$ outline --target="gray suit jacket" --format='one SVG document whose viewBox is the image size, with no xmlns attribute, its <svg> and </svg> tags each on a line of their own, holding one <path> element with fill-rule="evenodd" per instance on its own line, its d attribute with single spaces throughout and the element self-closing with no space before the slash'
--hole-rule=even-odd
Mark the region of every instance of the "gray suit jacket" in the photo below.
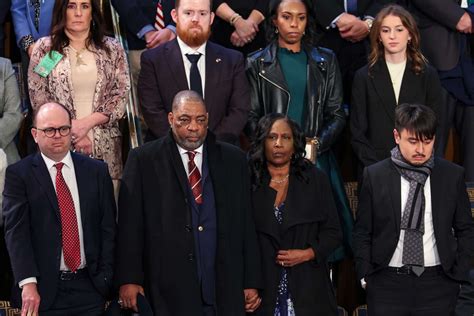
<svg viewBox="0 0 474 316">
<path fill-rule="evenodd" d="M 18 152 L 14 142 L 14 138 L 18 131 L 23 117 L 20 105 L 20 96 L 17 81 L 10 60 L 4 58 L 0 58 L 0 148 L 4 150 L 7 156 L 8 164 L 11 164 L 19 160 Z"/>
</svg>

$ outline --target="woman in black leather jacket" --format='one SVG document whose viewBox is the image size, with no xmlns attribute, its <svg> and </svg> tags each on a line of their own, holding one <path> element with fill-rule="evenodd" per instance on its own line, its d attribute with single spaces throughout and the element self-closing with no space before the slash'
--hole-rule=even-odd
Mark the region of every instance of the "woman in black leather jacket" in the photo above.
<svg viewBox="0 0 474 316">
<path fill-rule="evenodd" d="M 299 124 L 307 137 L 313 139 L 317 148 L 317 166 L 325 172 L 330 179 L 344 233 L 344 248 L 340 248 L 333 253 L 332 260 L 342 259 L 346 250 L 350 252 L 351 246 L 350 238 L 352 231 L 353 221 L 337 163 L 330 149 L 341 133 L 345 122 L 345 115 L 341 106 L 343 94 L 341 77 L 335 56 L 330 50 L 314 46 L 315 30 L 314 21 L 307 2 L 303 0 L 280 0 L 274 2 L 271 8 L 268 29 L 271 40 L 267 47 L 250 55 L 247 60 L 247 75 L 251 89 L 251 108 L 246 132 L 252 138 L 259 119 L 270 112 L 284 113 Z"/>
</svg>

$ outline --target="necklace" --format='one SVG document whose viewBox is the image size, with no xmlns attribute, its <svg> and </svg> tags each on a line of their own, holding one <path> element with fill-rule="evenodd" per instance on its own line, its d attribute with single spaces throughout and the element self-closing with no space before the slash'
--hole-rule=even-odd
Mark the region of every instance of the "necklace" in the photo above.
<svg viewBox="0 0 474 316">
<path fill-rule="evenodd" d="M 281 184 L 287 181 L 289 177 L 289 174 L 286 175 L 286 176 L 281 179 L 277 180 L 275 179 L 271 179 L 271 182 L 278 183 L 276 184 Z"/>
<path fill-rule="evenodd" d="M 76 54 L 76 62 L 75 66 L 77 67 L 82 65 L 86 66 L 88 65 L 84 62 L 82 54 L 86 49 L 86 47 L 84 47 L 78 51 L 71 46 L 70 46 L 72 49 Z"/>
</svg>

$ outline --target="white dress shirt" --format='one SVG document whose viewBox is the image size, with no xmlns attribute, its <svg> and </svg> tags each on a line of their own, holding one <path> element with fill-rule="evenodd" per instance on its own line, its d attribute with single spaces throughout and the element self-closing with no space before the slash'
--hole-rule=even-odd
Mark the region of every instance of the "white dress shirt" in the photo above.
<svg viewBox="0 0 474 316">
<path fill-rule="evenodd" d="M 199 171 L 201 176 L 202 176 L 202 171 L 203 151 L 203 145 L 201 145 L 201 146 L 194 150 L 193 150 L 196 154 L 194 158 L 194 160 L 195 164 Z M 181 147 L 177 144 L 178 149 L 187 175 L 189 178 L 189 172 L 190 170 L 188 168 L 189 156 L 187 153 L 190 151 Z"/>
<path fill-rule="evenodd" d="M 190 47 L 179 38 L 178 35 L 177 40 L 181 53 L 189 89 L 190 89 L 191 85 L 190 80 L 190 75 L 191 63 L 185 54 L 201 54 L 197 64 L 201 79 L 202 84 L 203 98 L 205 97 L 205 78 L 206 73 L 205 69 L 206 67 L 205 59 L 206 47 L 207 41 L 196 50 Z"/>
<path fill-rule="evenodd" d="M 63 177 L 71 193 L 73 200 L 76 214 L 78 229 L 80 245 L 81 263 L 78 269 L 83 269 L 86 265 L 84 246 L 82 222 L 81 216 L 79 195 L 75 172 L 74 166 L 70 152 L 68 152 L 66 156 L 60 162 L 64 163 L 62 170 Z M 41 154 L 51 178 L 55 191 L 56 189 L 56 178 L 57 170 L 55 166 L 56 162 L 47 157 L 42 152 Z M 30 277 L 19 282 L 20 289 L 24 284 L 31 283 L 37 283 L 37 279 L 34 277 Z M 65 272 L 69 270 L 65 264 L 63 251 L 61 250 L 60 270 Z"/>
</svg>

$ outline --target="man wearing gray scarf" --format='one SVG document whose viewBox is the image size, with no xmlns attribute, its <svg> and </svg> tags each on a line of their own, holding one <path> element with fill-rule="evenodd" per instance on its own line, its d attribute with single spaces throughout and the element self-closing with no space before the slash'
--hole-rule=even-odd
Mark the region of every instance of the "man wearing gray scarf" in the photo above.
<svg viewBox="0 0 474 316">
<path fill-rule="evenodd" d="M 395 112 L 395 122 L 394 137 L 397 145 L 392 151 L 392 157 L 365 168 L 359 199 L 359 203 L 353 237 L 357 274 L 367 294 L 368 314 L 375 316 L 423 315 L 440 316 L 453 315 L 459 290 L 459 285 L 466 281 L 471 258 L 474 254 L 474 226 L 464 180 L 464 169 L 443 159 L 433 157 L 433 151 L 437 122 L 435 113 L 425 105 L 403 104 L 398 106 Z"/>
</svg>

